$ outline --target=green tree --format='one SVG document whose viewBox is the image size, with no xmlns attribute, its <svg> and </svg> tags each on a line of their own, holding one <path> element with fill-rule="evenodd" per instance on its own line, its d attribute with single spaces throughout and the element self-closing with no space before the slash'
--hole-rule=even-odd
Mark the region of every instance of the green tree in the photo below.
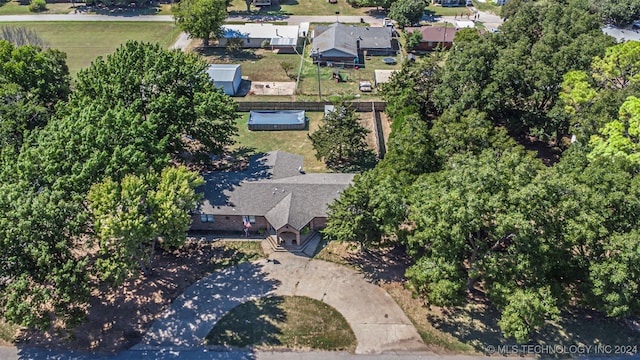
<svg viewBox="0 0 640 360">
<path fill-rule="evenodd" d="M 196 173 L 188 171 L 185 167 L 168 167 L 163 170 L 161 174 L 149 173 L 142 175 L 127 175 L 119 182 L 115 182 L 109 178 L 92 186 L 87 198 L 95 220 L 95 227 L 100 243 L 100 253 L 95 263 L 103 280 L 110 280 L 118 284 L 130 277 L 137 267 L 147 276 L 151 273 L 156 246 L 160 246 L 165 250 L 183 245 L 186 240 L 186 233 L 191 221 L 189 213 L 195 206 L 201 195 L 195 193 L 195 188 L 203 184 L 204 180 Z"/>
<path fill-rule="evenodd" d="M 37 103 L 36 99 L 30 97 L 15 84 L 0 84 L 0 151 L 7 146 L 13 146 L 19 153 L 24 138 L 28 132 L 45 125 L 48 119 L 48 113 L 45 107 Z"/>
<path fill-rule="evenodd" d="M 405 37 L 405 45 L 406 51 L 410 52 L 414 50 L 420 43 L 423 39 L 422 34 L 419 30 L 414 30 L 413 32 L 409 33 L 410 32 L 406 32 L 402 35 Z"/>
<path fill-rule="evenodd" d="M 548 287 L 536 290 L 528 289 L 516 289 L 513 293 L 509 294 L 506 300 L 507 304 L 502 312 L 502 316 L 498 323 L 501 329 L 506 336 L 513 336 L 517 342 L 522 343 L 529 341 L 533 332 L 541 328 L 547 319 L 557 320 L 560 312 L 555 303 L 555 298 L 551 297 Z"/>
<path fill-rule="evenodd" d="M 423 284 L 422 288 L 431 290 L 440 289 L 448 291 L 466 286 L 472 292 L 477 281 L 493 268 L 484 266 L 486 259 L 494 254 L 501 254 L 513 246 L 520 221 L 510 196 L 532 181 L 541 167 L 541 162 L 519 147 L 514 146 L 501 150 L 487 149 L 476 155 L 468 153 L 453 155 L 442 171 L 421 176 L 409 191 L 409 221 L 416 228 L 408 238 L 408 249 L 412 254 L 426 257 L 425 261 L 418 261 L 407 274 L 424 274 L 417 281 L 421 283 L 427 280 L 438 281 L 438 269 L 427 270 L 418 268 L 422 265 L 429 267 L 444 265 L 447 272 L 446 280 L 459 282 L 457 287 Z M 430 301 L 447 298 L 442 294 L 428 294 Z"/>
<path fill-rule="evenodd" d="M 222 26 L 228 14 L 226 8 L 226 4 L 224 0 L 183 0 L 172 6 L 172 10 L 177 26 L 192 37 L 203 39 L 204 46 L 209 46 L 209 40 L 219 34 Z"/>
<path fill-rule="evenodd" d="M 235 124 L 237 105 L 233 100 L 217 89 L 205 71 L 207 64 L 194 55 L 187 55 L 181 52 L 162 49 L 159 45 L 131 41 L 123 45 L 105 59 L 99 58 L 87 69 L 81 70 L 78 74 L 74 92 L 70 102 L 70 108 L 75 109 L 82 108 L 87 102 L 98 103 L 106 108 L 125 107 L 140 115 L 143 121 L 149 121 L 153 126 L 157 138 L 165 142 L 169 153 L 184 151 L 183 134 L 189 135 L 203 144 L 205 151 L 219 153 L 227 146 L 233 144 L 232 136 L 237 132 Z"/>
<path fill-rule="evenodd" d="M 69 85 L 70 81 L 68 68 L 66 64 L 66 55 L 60 51 L 52 49 L 42 50 L 38 47 L 32 46 L 15 46 L 6 40 L 0 40 L 0 84 L 16 84 L 23 91 L 36 99 L 38 103 L 50 107 L 54 106 L 59 101 L 66 100 L 70 90 Z"/>
<path fill-rule="evenodd" d="M 606 123 L 600 131 L 600 135 L 593 135 L 590 140 L 590 145 L 593 149 L 589 155 L 589 159 L 593 161 L 603 160 L 608 161 L 620 161 L 625 163 L 633 168 L 640 166 L 640 145 L 637 140 L 640 135 L 640 98 L 631 96 L 627 99 L 620 109 L 619 118 L 610 122 Z"/>
<path fill-rule="evenodd" d="M 389 17 L 397 21 L 400 27 L 404 27 L 409 26 L 419 21 L 423 15 L 426 4 L 423 0 L 397 0 L 391 4 L 389 13 Z"/>
<path fill-rule="evenodd" d="M 441 63 L 443 59 L 436 53 L 425 58 L 417 60 L 416 62 L 405 62 L 401 70 L 393 73 L 389 82 L 382 85 L 382 95 L 387 104 L 385 111 L 391 118 L 393 122 L 391 126 L 395 129 L 401 129 L 404 117 L 415 114 L 417 114 L 422 118 L 427 118 L 432 117 L 437 114 L 434 103 L 435 90 L 441 79 Z"/>
<path fill-rule="evenodd" d="M 371 150 L 367 149 L 366 137 L 369 131 L 360 124 L 354 108 L 345 103 L 338 103 L 334 105 L 336 110 L 331 112 L 325 117 L 324 121 L 318 129 L 308 136 L 311 141 L 316 154 L 316 159 L 322 159 L 329 168 L 337 170 L 346 171 L 357 169 L 362 169 L 372 165 L 372 154 Z"/>
<path fill-rule="evenodd" d="M 591 9 L 601 17 L 605 23 L 611 24 L 622 27 L 629 25 L 640 17 L 640 1 L 636 0 L 591 0 L 589 4 Z"/>
<path fill-rule="evenodd" d="M 631 85 L 636 85 L 640 84 L 640 44 L 635 41 L 627 41 L 607 48 L 604 57 L 597 57 L 592 61 L 593 75 L 594 79 L 600 83 L 602 87 L 618 89 L 623 89 Z"/>
<path fill-rule="evenodd" d="M 289 70 L 290 71 L 293 69 L 294 65 L 293 63 L 285 61 L 284 61 L 279 64 L 285 73 L 287 77 L 291 78 L 291 75 L 289 74 Z"/>
</svg>

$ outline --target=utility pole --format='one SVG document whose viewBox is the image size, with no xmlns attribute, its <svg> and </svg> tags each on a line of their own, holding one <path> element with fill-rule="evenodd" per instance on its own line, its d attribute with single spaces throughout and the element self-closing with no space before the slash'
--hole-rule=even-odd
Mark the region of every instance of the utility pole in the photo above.
<svg viewBox="0 0 640 360">
<path fill-rule="evenodd" d="M 317 51 L 317 55 L 316 58 L 317 62 L 317 66 L 318 74 L 317 73 L 318 81 L 318 91 L 320 101 L 322 98 L 321 87 L 320 68 L 320 63 L 322 56 L 318 47 Z"/>
</svg>

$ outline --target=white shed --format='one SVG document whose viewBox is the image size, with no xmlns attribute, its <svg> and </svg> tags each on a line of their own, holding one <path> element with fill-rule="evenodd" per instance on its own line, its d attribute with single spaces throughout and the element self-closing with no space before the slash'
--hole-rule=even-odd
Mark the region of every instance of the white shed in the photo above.
<svg viewBox="0 0 640 360">
<path fill-rule="evenodd" d="M 240 64 L 210 64 L 207 73 L 214 82 L 217 87 L 222 88 L 225 94 L 232 96 L 236 96 L 240 87 L 242 77 Z"/>
</svg>

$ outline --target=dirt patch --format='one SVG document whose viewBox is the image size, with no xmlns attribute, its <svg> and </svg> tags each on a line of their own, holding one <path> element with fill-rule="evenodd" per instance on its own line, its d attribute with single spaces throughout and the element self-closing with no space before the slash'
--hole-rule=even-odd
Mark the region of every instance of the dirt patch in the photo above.
<svg viewBox="0 0 640 360">
<path fill-rule="evenodd" d="M 252 81 L 250 90 L 248 95 L 263 95 L 267 96 L 288 95 L 294 95 L 295 91 L 296 83 L 294 82 L 262 82 Z"/>
<path fill-rule="evenodd" d="M 93 292 L 87 321 L 74 329 L 71 333 L 55 329 L 45 333 L 29 330 L 22 331 L 17 340 L 17 346 L 41 347 L 45 348 L 96 352 L 101 353 L 115 353 L 129 348 L 138 342 L 150 326 L 185 289 L 239 253 L 238 249 L 230 249 L 220 243 L 190 242 L 178 250 L 161 252 L 154 260 L 154 271 L 150 277 L 141 277 L 128 281 L 120 287 L 112 288 L 105 286 Z"/>
<path fill-rule="evenodd" d="M 375 133 L 374 128 L 374 123 L 371 116 L 373 116 L 371 112 L 363 112 L 359 113 L 356 113 L 359 118 L 359 123 L 369 131 L 366 138 L 367 143 L 369 148 L 375 151 L 376 147 Z"/>
</svg>

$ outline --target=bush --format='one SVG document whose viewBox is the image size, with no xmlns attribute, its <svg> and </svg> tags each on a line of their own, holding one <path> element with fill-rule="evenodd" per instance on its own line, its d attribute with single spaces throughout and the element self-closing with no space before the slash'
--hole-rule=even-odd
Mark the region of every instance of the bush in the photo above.
<svg viewBox="0 0 640 360">
<path fill-rule="evenodd" d="M 46 10 L 46 0 L 31 0 L 31 1 L 28 7 L 29 11 L 34 12 L 38 12 Z"/>
</svg>

